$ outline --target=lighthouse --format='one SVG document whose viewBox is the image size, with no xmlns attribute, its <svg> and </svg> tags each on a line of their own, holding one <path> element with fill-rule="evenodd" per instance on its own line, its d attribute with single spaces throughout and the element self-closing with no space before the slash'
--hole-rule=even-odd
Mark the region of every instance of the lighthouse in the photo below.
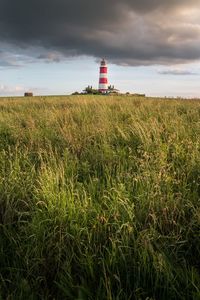
<svg viewBox="0 0 200 300">
<path fill-rule="evenodd" d="M 108 70 L 107 65 L 105 59 L 102 59 L 101 63 L 100 64 L 99 84 L 99 92 L 104 93 L 106 93 L 108 90 L 108 80 L 107 76 Z"/>
</svg>

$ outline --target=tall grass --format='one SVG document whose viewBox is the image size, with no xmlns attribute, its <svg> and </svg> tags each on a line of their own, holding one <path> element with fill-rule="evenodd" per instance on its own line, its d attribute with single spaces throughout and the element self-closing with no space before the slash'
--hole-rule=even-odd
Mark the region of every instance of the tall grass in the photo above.
<svg viewBox="0 0 200 300">
<path fill-rule="evenodd" d="M 30 99 L 0 99 L 0 299 L 89 299 L 93 300 L 156 299 L 200 299 L 200 120 L 200 102 L 190 100 L 145 99 L 133 97 L 73 96 L 75 97 L 40 97 Z"/>
</svg>

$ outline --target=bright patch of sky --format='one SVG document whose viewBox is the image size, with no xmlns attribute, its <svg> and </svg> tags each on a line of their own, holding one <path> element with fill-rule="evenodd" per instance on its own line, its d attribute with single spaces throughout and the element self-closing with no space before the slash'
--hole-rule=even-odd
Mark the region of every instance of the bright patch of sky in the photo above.
<svg viewBox="0 0 200 300">
<path fill-rule="evenodd" d="M 95 59 L 86 57 L 78 57 L 58 62 L 41 62 L 40 60 L 27 63 L 18 67 L 17 66 L 3 67 L 0 70 L 0 95 L 22 95 L 26 91 L 31 91 L 36 95 L 51 95 L 70 94 L 76 91 L 81 92 L 87 85 L 91 85 L 95 88 L 98 88 L 99 64 Z M 122 92 L 141 93 L 151 96 L 194 97 L 200 97 L 199 80 L 200 82 L 200 63 L 175 66 L 143 66 L 139 67 L 125 66 L 117 66 L 108 62 L 108 75 L 109 83 L 113 85 Z"/>
</svg>

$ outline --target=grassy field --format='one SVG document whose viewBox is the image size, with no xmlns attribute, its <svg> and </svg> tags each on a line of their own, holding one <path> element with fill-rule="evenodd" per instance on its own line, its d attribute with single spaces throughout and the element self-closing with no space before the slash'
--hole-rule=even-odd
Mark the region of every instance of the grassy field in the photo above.
<svg viewBox="0 0 200 300">
<path fill-rule="evenodd" d="M 200 299 L 200 101 L 191 100 L 149 99 L 133 97 L 73 96 L 65 97 L 0 98 L 0 300 L 37 299 L 115 300 L 138 299 L 155 300 Z"/>
</svg>

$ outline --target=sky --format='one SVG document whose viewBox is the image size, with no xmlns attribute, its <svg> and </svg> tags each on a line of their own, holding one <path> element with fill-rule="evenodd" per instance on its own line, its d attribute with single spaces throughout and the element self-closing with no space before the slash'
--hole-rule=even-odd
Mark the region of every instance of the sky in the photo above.
<svg viewBox="0 0 200 300">
<path fill-rule="evenodd" d="M 122 92 L 143 93 L 149 96 L 194 97 L 200 97 L 200 0 L 97 0 L 0 0 L 0 96 L 22 95 L 26 91 L 31 91 L 36 95 L 70 94 L 75 91 L 81 92 L 88 84 L 98 88 L 99 64 L 101 59 L 106 58 L 108 65 L 108 76 L 109 82 Z"/>
</svg>

